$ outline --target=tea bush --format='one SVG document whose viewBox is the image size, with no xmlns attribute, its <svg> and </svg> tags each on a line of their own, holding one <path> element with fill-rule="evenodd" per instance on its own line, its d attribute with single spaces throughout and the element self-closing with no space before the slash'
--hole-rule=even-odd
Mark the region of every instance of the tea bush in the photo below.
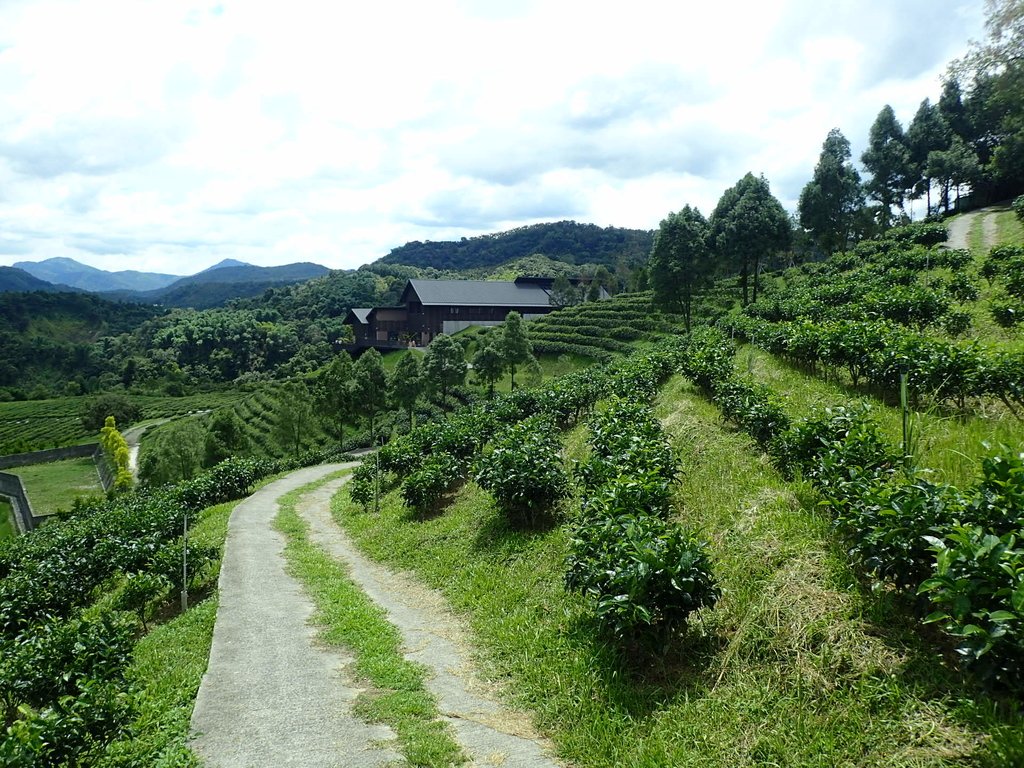
<svg viewBox="0 0 1024 768">
<path fill-rule="evenodd" d="M 542 515 L 550 511 L 555 502 L 568 495 L 569 487 L 561 456 L 561 446 L 553 422 L 543 417 L 535 416 L 508 427 L 496 436 L 490 449 L 479 458 L 476 467 L 476 482 L 493 495 L 499 508 L 516 524 L 536 525 Z"/>
<path fill-rule="evenodd" d="M 565 580 L 566 588 L 583 594 L 589 598 L 596 621 L 603 631 L 618 640 L 637 644 L 651 651 L 685 628 L 690 615 L 701 607 L 712 607 L 720 596 L 707 555 L 699 541 L 678 526 L 656 516 L 640 513 L 615 514 L 612 509 L 591 507 L 590 514 L 576 526 L 570 539 Z M 608 496 L 622 498 L 613 491 Z"/>
</svg>

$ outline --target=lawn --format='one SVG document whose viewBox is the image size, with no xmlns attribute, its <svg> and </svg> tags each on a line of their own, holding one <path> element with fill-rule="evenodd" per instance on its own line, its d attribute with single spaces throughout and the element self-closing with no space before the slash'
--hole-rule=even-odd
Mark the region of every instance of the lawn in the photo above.
<svg viewBox="0 0 1024 768">
<path fill-rule="evenodd" d="M 69 510 L 76 498 L 104 493 L 94 461 L 88 457 L 9 469 L 9 472 L 17 475 L 21 478 L 34 514 L 40 516 L 53 514 L 61 510 Z"/>
</svg>

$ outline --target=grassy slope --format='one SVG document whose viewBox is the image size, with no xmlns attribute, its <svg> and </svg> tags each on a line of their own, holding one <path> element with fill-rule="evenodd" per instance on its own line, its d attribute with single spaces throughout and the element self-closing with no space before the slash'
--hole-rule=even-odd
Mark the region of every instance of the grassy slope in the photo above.
<svg viewBox="0 0 1024 768">
<path fill-rule="evenodd" d="M 989 413 L 947 414 L 935 409 L 914 413 L 912 443 L 919 468 L 931 470 L 931 480 L 966 487 L 974 481 L 980 458 L 988 452 L 986 444 L 994 449 L 1002 445 L 1024 452 L 1024 425 L 1001 407 L 992 407 Z M 902 419 L 900 410 L 869 397 L 840 381 L 823 379 L 803 372 L 750 345 L 745 345 L 737 355 L 737 369 L 742 373 L 749 373 L 782 397 L 787 413 L 794 418 L 803 418 L 820 412 L 825 408 L 861 401 L 872 404 L 875 419 L 892 445 L 900 445 L 902 438 Z"/>
<path fill-rule="evenodd" d="M 678 494 L 680 517 L 709 540 L 724 596 L 717 607 L 704 615 L 664 664 L 636 672 L 593 636 L 582 601 L 561 589 L 566 540 L 563 528 L 532 534 L 508 530 L 485 494 L 469 484 L 446 513 L 422 523 L 410 519 L 393 493 L 378 516 L 371 516 L 340 502 L 336 516 L 371 556 L 414 573 L 447 594 L 453 606 L 466 614 L 476 634 L 487 668 L 504 681 L 517 704 L 533 711 L 567 758 L 580 766 L 895 765 L 957 765 L 984 752 L 997 756 L 1021 721 L 1000 721 L 990 700 L 971 689 L 918 634 L 915 625 L 882 600 L 863 594 L 806 487 L 784 483 L 745 436 L 723 428 L 717 411 L 677 378 L 666 389 L 657 405 L 680 455 L 683 481 Z M 579 431 L 568 439 L 571 447 L 581 444 Z"/>
<path fill-rule="evenodd" d="M 103 493 L 97 469 L 91 457 L 84 457 L 9 469 L 9 473 L 18 475 L 22 480 L 34 514 L 39 515 L 53 514 L 61 510 L 70 510 L 75 498 Z"/>
<path fill-rule="evenodd" d="M 216 586 L 220 565 L 219 561 L 209 565 L 201 576 L 203 588 L 196 603 L 184 614 L 179 613 L 162 622 L 158 620 L 149 633 L 140 640 L 133 653 L 134 660 L 128 674 L 137 686 L 136 704 L 138 716 L 121 738 L 109 746 L 105 758 L 97 764 L 103 768 L 157 765 L 167 768 L 196 768 L 201 765 L 187 745 L 191 715 L 195 697 L 207 665 L 217 607 Z M 200 521 L 190 530 L 190 539 L 199 545 L 223 548 L 229 517 L 236 501 L 203 510 Z"/>
</svg>

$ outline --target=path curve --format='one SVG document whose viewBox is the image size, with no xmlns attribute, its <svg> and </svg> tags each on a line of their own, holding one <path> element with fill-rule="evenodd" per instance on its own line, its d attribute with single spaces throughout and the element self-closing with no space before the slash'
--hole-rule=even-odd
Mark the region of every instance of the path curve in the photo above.
<svg viewBox="0 0 1024 768">
<path fill-rule="evenodd" d="M 236 506 L 230 517 L 219 584 L 219 603 L 208 667 L 203 677 L 192 716 L 193 748 L 209 768 L 300 766 L 312 768 L 379 766 L 401 762 L 390 728 L 367 724 L 350 713 L 359 690 L 344 669 L 354 661 L 349 653 L 317 643 L 311 619 L 315 608 L 298 581 L 285 572 L 284 537 L 272 527 L 280 496 L 354 464 L 335 464 L 298 470 L 260 490 Z M 309 525 L 311 540 L 346 565 L 354 582 L 388 612 L 388 618 L 402 633 L 405 655 L 429 669 L 428 688 L 436 697 L 441 712 L 473 766 L 502 766 L 506 768 L 557 768 L 558 764 L 548 756 L 552 746 L 534 732 L 528 718 L 498 705 L 492 691 L 474 678 L 464 631 L 439 594 L 400 574 L 395 574 L 363 557 L 330 516 L 330 500 L 347 478 L 330 481 L 301 499 L 296 509 Z"/>
<path fill-rule="evenodd" d="M 285 572 L 284 536 L 272 527 L 280 496 L 347 466 L 338 464 L 301 469 L 263 488 L 236 506 L 230 517 L 219 583 L 219 604 L 208 666 L 201 683 L 192 716 L 193 748 L 210 768 L 329 768 L 382 766 L 402 760 L 393 746 L 394 734 L 384 726 L 368 724 L 351 715 L 354 701 L 359 692 L 345 668 L 354 661 L 349 654 L 317 643 L 311 620 L 315 608 L 298 581 Z"/>
<path fill-rule="evenodd" d="M 440 594 L 408 576 L 395 573 L 365 558 L 330 515 L 330 500 L 346 479 L 330 481 L 304 497 L 298 506 L 298 512 L 309 525 L 311 541 L 348 566 L 350 578 L 373 600 L 387 611 L 389 620 L 402 634 L 405 658 L 424 664 L 430 672 L 425 684 L 437 700 L 442 717 L 450 724 L 457 740 L 473 766 L 501 766 L 505 768 L 556 768 L 559 764 L 549 757 L 553 746 L 536 733 L 528 717 L 509 710 L 497 702 L 494 692 L 475 676 L 466 633 Z"/>
<path fill-rule="evenodd" d="M 986 251 L 996 243 L 996 220 L 991 214 L 999 211 L 1006 210 L 1006 206 L 996 205 L 973 210 L 951 219 L 947 225 L 947 239 L 945 246 L 951 249 L 970 249 L 969 238 L 976 219 L 981 219 L 983 247 Z"/>
</svg>

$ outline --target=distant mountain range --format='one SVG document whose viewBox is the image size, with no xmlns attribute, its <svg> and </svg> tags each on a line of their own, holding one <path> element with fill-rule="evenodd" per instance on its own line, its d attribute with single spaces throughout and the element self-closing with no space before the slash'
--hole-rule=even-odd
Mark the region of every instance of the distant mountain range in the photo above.
<svg viewBox="0 0 1024 768">
<path fill-rule="evenodd" d="M 60 284 L 92 292 L 102 292 L 116 290 L 146 291 L 162 288 L 180 279 L 179 275 L 173 275 L 127 270 L 110 272 L 89 266 L 70 258 L 56 257 L 37 262 L 21 261 L 12 265 L 35 277 L 53 284 Z"/>
<path fill-rule="evenodd" d="M 259 295 L 270 287 L 305 281 L 329 273 L 329 269 L 321 265 L 305 262 L 273 267 L 259 267 L 232 259 L 226 259 L 196 274 L 186 277 L 129 270 L 113 272 L 97 269 L 68 258 L 57 257 L 38 262 L 19 262 L 13 267 L 0 267 L 0 291 L 88 291 L 107 299 L 179 307 L 207 308 L 222 305 L 228 300 Z"/>
</svg>

